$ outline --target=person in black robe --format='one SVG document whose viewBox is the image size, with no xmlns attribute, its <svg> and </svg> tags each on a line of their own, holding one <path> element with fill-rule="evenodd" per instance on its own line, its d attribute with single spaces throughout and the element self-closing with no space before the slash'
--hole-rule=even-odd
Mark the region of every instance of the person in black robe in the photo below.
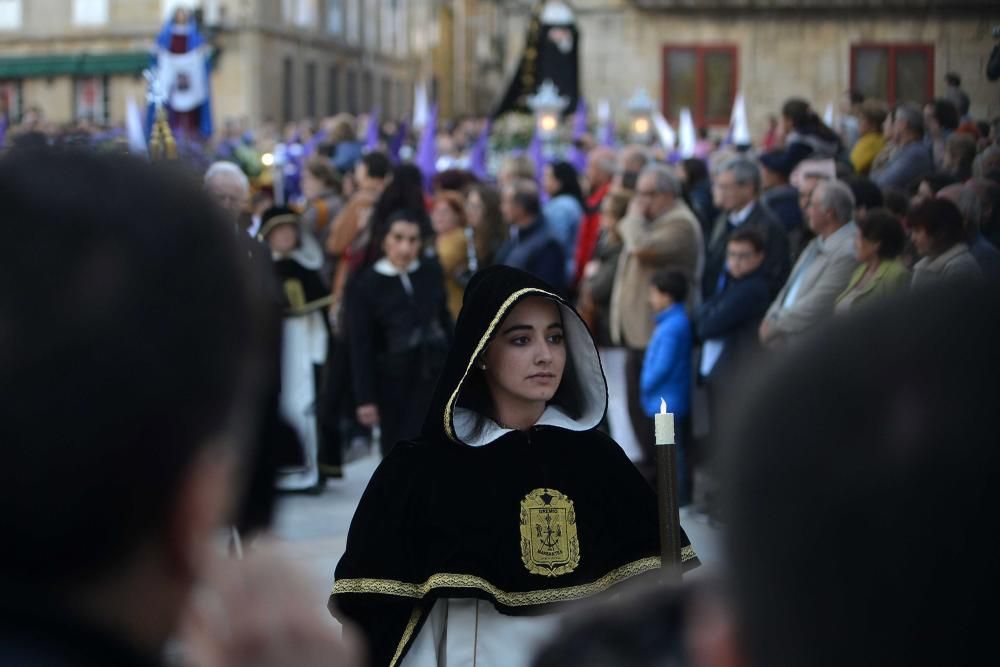
<svg viewBox="0 0 1000 667">
<path fill-rule="evenodd" d="M 322 386 L 320 379 L 328 348 L 328 324 L 325 313 L 331 302 L 331 298 L 320 277 L 323 258 L 319 245 L 302 224 L 299 215 L 286 206 L 274 206 L 263 213 L 259 238 L 268 244 L 283 297 L 283 319 L 280 404 L 281 413 L 298 434 L 299 446 L 294 448 L 284 447 L 276 481 L 279 489 L 321 491 L 326 480 L 319 466 L 320 434 L 317 422 L 318 388 Z"/>
<path fill-rule="evenodd" d="M 398 443 L 375 472 L 353 518 L 344 555 L 338 565 L 329 607 L 338 618 L 356 624 L 366 633 L 371 665 L 470 664 L 474 655 L 487 664 L 525 665 L 538 644 L 555 633 L 556 613 L 569 603 L 601 594 L 628 579 L 660 568 L 656 495 L 616 442 L 596 428 L 607 409 L 607 388 L 594 340 L 576 311 L 546 284 L 532 275 L 510 267 L 495 266 L 476 273 L 467 288 L 453 343 L 419 436 Z M 682 559 L 685 570 L 698 564 L 697 556 L 682 532 Z"/>
<path fill-rule="evenodd" d="M 398 440 L 419 435 L 422 419 L 431 399 L 427 387 L 434 383 L 444 363 L 452 327 L 447 305 L 442 268 L 434 258 L 420 258 L 421 241 L 427 231 L 421 221 L 426 217 L 407 210 L 401 210 L 389 216 L 376 242 L 384 255 L 349 283 L 346 302 L 348 337 L 351 350 L 351 368 L 359 422 L 367 427 L 379 426 L 381 451 L 384 456 Z"/>
</svg>

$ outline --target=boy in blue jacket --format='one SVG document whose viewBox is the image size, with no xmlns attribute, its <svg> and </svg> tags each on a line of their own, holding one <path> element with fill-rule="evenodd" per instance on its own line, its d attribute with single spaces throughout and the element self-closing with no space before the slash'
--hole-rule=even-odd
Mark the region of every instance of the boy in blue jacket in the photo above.
<svg viewBox="0 0 1000 667">
<path fill-rule="evenodd" d="M 645 353 L 640 379 L 640 394 L 644 410 L 649 417 L 648 430 L 641 439 L 646 453 L 642 468 L 648 479 L 655 481 L 655 456 L 653 432 L 653 415 L 660 411 L 660 398 L 666 399 L 669 411 L 675 415 L 676 427 L 678 482 L 678 502 L 682 506 L 691 502 L 691 475 L 686 448 L 689 444 L 692 365 L 692 336 L 691 325 L 685 310 L 685 302 L 688 291 L 688 279 L 683 273 L 673 270 L 664 270 L 655 274 L 650 287 L 649 300 L 654 312 L 655 328 Z"/>
</svg>

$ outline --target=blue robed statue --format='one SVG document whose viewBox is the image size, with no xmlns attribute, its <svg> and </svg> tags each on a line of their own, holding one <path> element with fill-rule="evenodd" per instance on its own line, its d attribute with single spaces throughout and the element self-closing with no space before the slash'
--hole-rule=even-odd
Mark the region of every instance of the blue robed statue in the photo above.
<svg viewBox="0 0 1000 667">
<path fill-rule="evenodd" d="M 209 47 L 189 13 L 184 8 L 178 8 L 162 28 L 156 39 L 153 61 L 164 97 L 163 103 L 168 115 L 168 121 L 175 135 L 191 140 L 206 140 L 212 136 L 209 54 Z M 152 126 L 154 110 L 151 104 L 148 114 L 147 128 Z"/>
</svg>

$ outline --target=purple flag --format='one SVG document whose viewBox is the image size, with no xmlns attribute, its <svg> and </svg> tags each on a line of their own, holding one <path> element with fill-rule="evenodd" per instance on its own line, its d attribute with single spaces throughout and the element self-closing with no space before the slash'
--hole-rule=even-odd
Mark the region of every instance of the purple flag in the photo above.
<svg viewBox="0 0 1000 667">
<path fill-rule="evenodd" d="M 366 130 L 366 138 L 365 151 L 369 152 L 377 149 L 380 136 L 379 127 L 379 111 L 376 107 L 369 115 Z"/>
<path fill-rule="evenodd" d="M 388 148 L 389 157 L 393 164 L 398 164 L 400 152 L 409 130 L 408 121 L 404 119 L 400 123 L 396 133 L 389 143 Z"/>
<path fill-rule="evenodd" d="M 528 152 L 535 165 L 535 180 L 538 185 L 541 203 L 545 203 L 548 199 L 548 195 L 542 185 L 545 162 L 542 141 L 536 126 Z"/>
<path fill-rule="evenodd" d="M 5 146 L 5 142 L 6 134 L 8 126 L 8 118 L 6 113 L 0 115 L 0 150 Z"/>
<path fill-rule="evenodd" d="M 432 181 L 436 173 L 437 152 L 436 147 L 436 130 L 438 111 L 436 102 L 432 104 L 419 144 L 416 162 L 416 166 L 420 169 L 423 175 L 425 190 L 429 193 L 432 188 Z"/>
<path fill-rule="evenodd" d="M 573 143 L 568 152 L 568 162 L 573 165 L 577 172 L 582 174 L 585 170 L 587 165 L 587 151 L 577 145 L 587 131 L 587 110 L 585 101 L 581 95 L 574 117 L 573 136 L 572 135 Z"/>
<path fill-rule="evenodd" d="M 492 119 L 487 119 L 471 151 L 469 165 L 470 170 L 479 180 L 484 181 L 488 178 L 487 161 L 487 153 L 489 136 L 491 131 L 492 123 Z"/>
<path fill-rule="evenodd" d="M 609 118 L 602 130 L 601 144 L 606 147 L 612 148 L 616 147 L 614 118 Z"/>
</svg>

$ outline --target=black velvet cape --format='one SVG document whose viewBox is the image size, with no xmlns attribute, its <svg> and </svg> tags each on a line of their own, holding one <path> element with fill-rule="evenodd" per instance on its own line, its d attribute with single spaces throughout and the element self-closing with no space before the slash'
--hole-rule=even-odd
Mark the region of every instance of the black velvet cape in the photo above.
<svg viewBox="0 0 1000 667">
<path fill-rule="evenodd" d="M 457 437 L 453 415 L 463 382 L 473 372 L 472 361 L 488 344 L 504 316 L 523 296 L 542 295 L 560 303 L 564 317 L 580 317 L 542 281 L 510 267 L 493 267 L 478 273 L 468 285 L 453 345 L 434 394 L 421 437 L 398 443 L 375 471 L 352 520 L 345 553 L 338 565 L 329 607 L 337 617 L 357 624 L 367 637 L 371 665 L 398 665 L 437 598 L 476 598 L 491 601 L 500 612 L 513 615 L 544 614 L 570 602 L 600 594 L 619 583 L 660 567 L 657 508 L 654 493 L 615 441 L 593 428 L 581 431 L 539 424 L 525 432 L 511 431 L 487 444 L 472 448 Z M 578 543 L 576 564 L 561 573 L 529 571 L 522 540 L 522 503 L 532 491 L 553 491 L 571 500 Z M 682 534 L 684 568 L 698 565 L 686 536 Z M 602 384 L 603 411 L 607 402 L 607 386 Z M 593 355 L 598 355 L 592 338 L 587 334 Z"/>
</svg>

